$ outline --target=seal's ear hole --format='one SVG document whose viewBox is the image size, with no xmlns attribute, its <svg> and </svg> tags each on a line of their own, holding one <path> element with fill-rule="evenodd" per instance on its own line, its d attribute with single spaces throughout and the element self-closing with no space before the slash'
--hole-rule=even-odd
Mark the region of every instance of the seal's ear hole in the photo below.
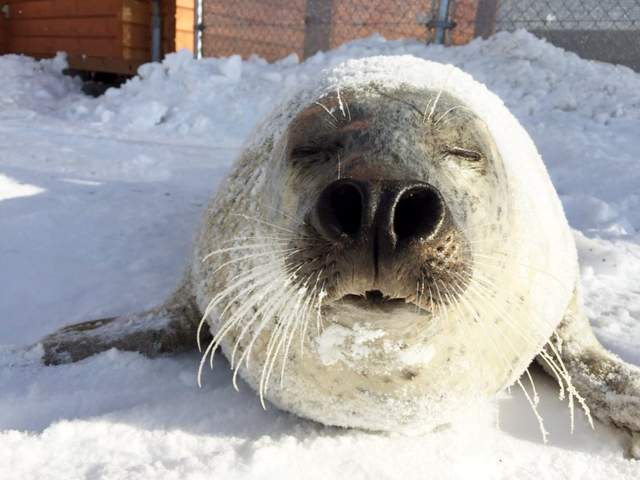
<svg viewBox="0 0 640 480">
<path fill-rule="evenodd" d="M 393 226 L 394 232 L 398 240 L 408 240 L 414 238 L 421 238 L 429 236 L 437 230 L 444 213 L 444 209 L 442 201 L 439 194 L 432 188 L 426 186 L 411 189 L 402 193 L 394 209 Z"/>
</svg>

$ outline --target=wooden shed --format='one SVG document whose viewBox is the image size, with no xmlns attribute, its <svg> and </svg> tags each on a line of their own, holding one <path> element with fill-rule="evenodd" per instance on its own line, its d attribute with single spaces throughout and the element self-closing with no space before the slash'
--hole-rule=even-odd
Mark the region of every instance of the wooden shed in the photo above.
<svg viewBox="0 0 640 480">
<path fill-rule="evenodd" d="M 141 64 L 162 58 L 164 54 L 186 48 L 194 52 L 194 0 L 0 0 L 0 54 L 9 53 L 25 54 L 39 58 L 50 57 L 61 51 L 67 52 L 70 69 L 125 74 L 134 74 Z"/>
</svg>

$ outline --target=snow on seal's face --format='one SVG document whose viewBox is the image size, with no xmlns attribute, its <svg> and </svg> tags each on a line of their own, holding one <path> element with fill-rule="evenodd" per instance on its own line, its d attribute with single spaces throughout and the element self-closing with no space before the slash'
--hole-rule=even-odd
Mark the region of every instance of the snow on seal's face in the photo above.
<svg viewBox="0 0 640 480">
<path fill-rule="evenodd" d="M 526 133 L 493 94 L 458 69 L 408 57 L 377 57 L 348 62 L 326 72 L 314 85 L 296 92 L 259 127 L 229 180 L 212 205 L 198 243 L 194 268 L 200 306 L 207 312 L 214 337 L 207 354 L 220 345 L 238 373 L 264 397 L 280 407 L 327 424 L 389 430 L 434 427 L 474 400 L 496 393 L 517 379 L 552 333 L 568 303 L 575 281 L 575 251 L 561 207 L 537 152 Z"/>
</svg>

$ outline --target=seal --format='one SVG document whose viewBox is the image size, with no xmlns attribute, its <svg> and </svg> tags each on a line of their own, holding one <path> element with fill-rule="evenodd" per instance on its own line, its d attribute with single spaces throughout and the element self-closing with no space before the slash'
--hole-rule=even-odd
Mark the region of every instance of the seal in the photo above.
<svg viewBox="0 0 640 480">
<path fill-rule="evenodd" d="M 472 402 L 495 395 L 512 384 L 520 385 L 535 411 L 535 401 L 520 380 L 534 360 L 555 377 L 573 412 L 574 400 L 590 415 L 635 434 L 640 431 L 640 370 L 606 351 L 594 337 L 582 308 L 576 247 L 560 202 L 532 140 L 495 94 L 456 68 L 405 56 L 356 59 L 335 67 L 292 94 L 258 126 L 231 173 L 207 209 L 184 282 L 169 301 L 150 312 L 70 326 L 43 339 L 45 363 L 73 361 L 112 347 L 155 355 L 192 348 L 196 341 L 203 352 L 201 370 L 220 348 L 237 374 L 259 393 L 260 400 L 325 424 L 378 430 L 431 429 L 451 419 Z"/>
</svg>

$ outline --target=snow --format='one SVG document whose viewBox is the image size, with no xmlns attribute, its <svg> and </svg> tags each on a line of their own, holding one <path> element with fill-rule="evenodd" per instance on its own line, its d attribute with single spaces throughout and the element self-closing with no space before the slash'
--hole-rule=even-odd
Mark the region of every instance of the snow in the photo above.
<svg viewBox="0 0 640 480">
<path fill-rule="evenodd" d="M 61 75 L 65 57 L 40 62 L 12 55 L 0 57 L 0 378 L 0 479 L 150 478 L 401 478 L 639 478 L 640 463 L 623 457 L 623 436 L 599 423 L 593 433 L 579 415 L 576 434 L 570 436 L 568 412 L 551 380 L 534 371 L 541 400 L 539 410 L 550 433 L 549 444 L 543 446 L 536 422 L 523 395 L 514 389 L 480 412 L 471 412 L 452 427 L 420 438 L 323 427 L 268 407 L 264 412 L 255 394 L 245 385 L 234 391 L 228 366 L 220 357 L 199 390 L 196 385 L 197 354 L 190 354 L 150 360 L 136 354 L 111 351 L 72 365 L 44 368 L 39 362 L 40 348 L 30 346 L 46 333 L 73 322 L 141 311 L 160 302 L 176 284 L 189 255 L 191 240 L 206 200 L 224 176 L 248 133 L 285 92 L 346 59 L 372 55 L 407 54 L 459 66 L 498 94 L 532 136 L 544 158 L 576 236 L 588 314 L 601 341 L 626 360 L 640 365 L 640 141 L 640 75 L 626 68 L 586 61 L 520 31 L 453 48 L 370 37 L 300 62 L 293 56 L 271 65 L 256 57 L 244 62 L 238 57 L 193 61 L 188 53 L 171 54 L 162 65 L 143 65 L 137 78 L 97 99 L 82 95 L 79 82 Z"/>
</svg>

